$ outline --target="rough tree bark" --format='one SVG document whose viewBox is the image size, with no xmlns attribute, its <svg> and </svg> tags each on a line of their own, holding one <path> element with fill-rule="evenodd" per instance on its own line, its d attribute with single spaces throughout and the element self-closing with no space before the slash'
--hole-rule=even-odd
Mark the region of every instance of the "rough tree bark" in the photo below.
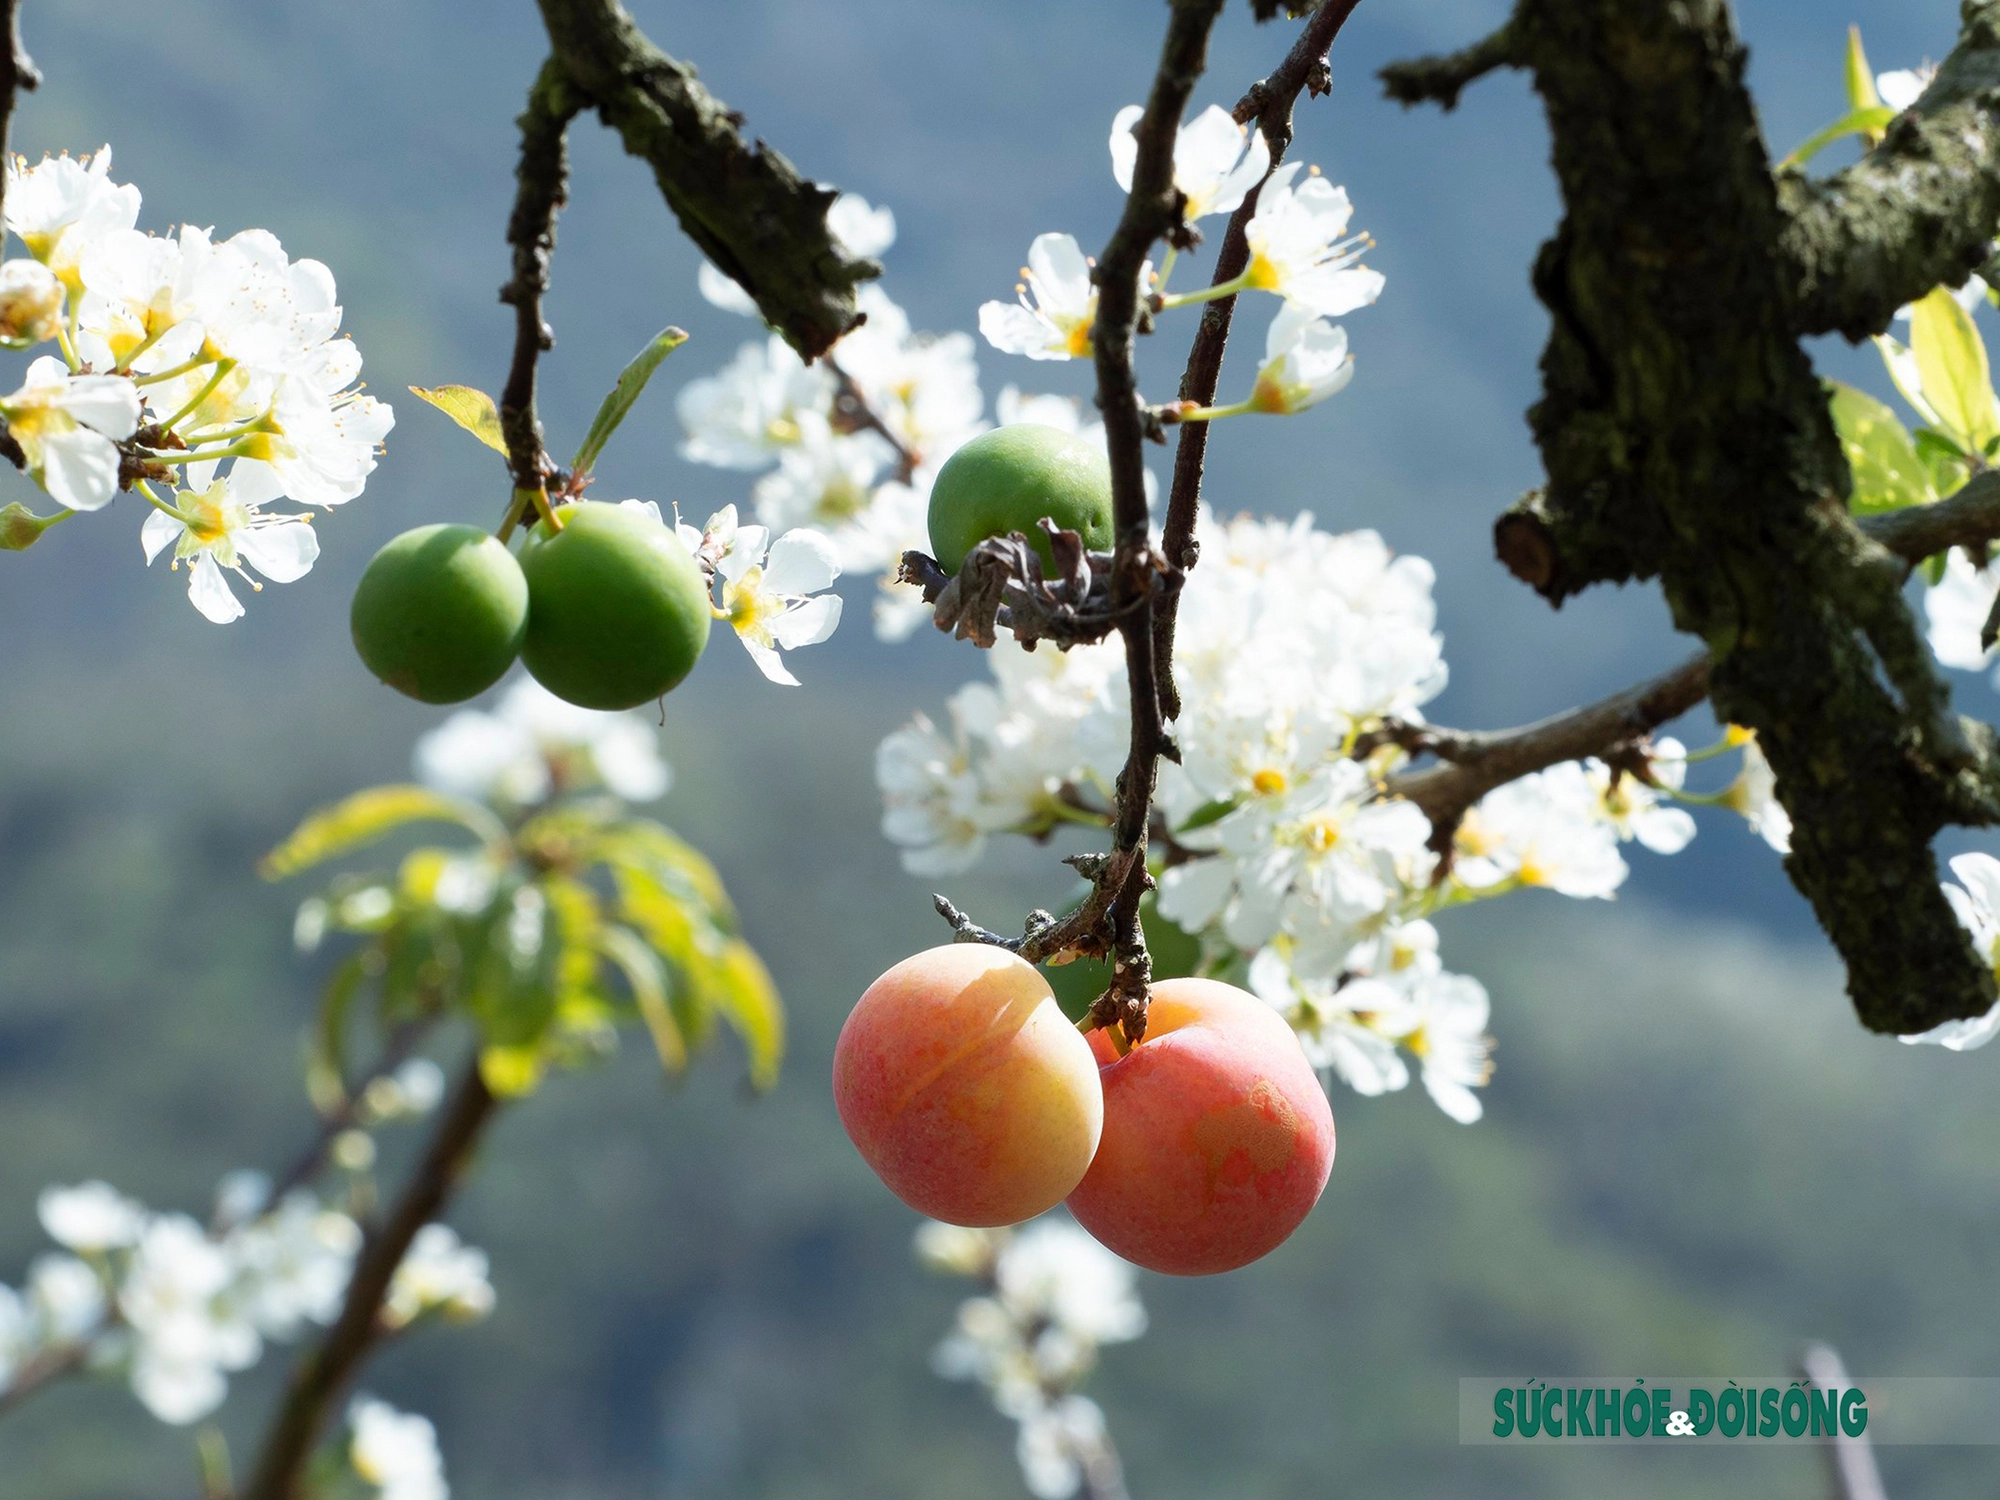
<svg viewBox="0 0 2000 1500">
<path fill-rule="evenodd" d="M 1657 579 L 1679 627 L 1708 643 L 1711 693 L 1719 716 L 1756 730 L 1795 826 L 1787 869 L 1847 963 L 1851 998 L 1866 1026 L 1906 1034 L 1991 1008 L 1996 983 L 1942 899 L 1931 842 L 1946 824 L 2000 821 L 1990 729 L 1957 719 L 1900 589 L 1905 565 L 1847 517 L 1849 474 L 1800 335 L 1833 327 L 1854 336 L 1883 327 L 1896 306 L 1982 262 L 2000 209 L 2000 0 L 1966 0 L 1964 38 L 1935 85 L 1866 161 L 1820 185 L 1773 173 L 1744 78 L 1745 53 L 1724 0 L 1520 0 L 1504 30 L 1460 55 L 1395 66 L 1384 73 L 1392 97 L 1451 103 L 1469 80 L 1499 65 L 1527 68 L 1546 106 L 1565 217 L 1534 266 L 1534 286 L 1554 323 L 1542 363 L 1543 397 L 1528 414 L 1549 480 L 1497 523 L 1502 559 L 1555 604 L 1593 583 Z"/>
</svg>

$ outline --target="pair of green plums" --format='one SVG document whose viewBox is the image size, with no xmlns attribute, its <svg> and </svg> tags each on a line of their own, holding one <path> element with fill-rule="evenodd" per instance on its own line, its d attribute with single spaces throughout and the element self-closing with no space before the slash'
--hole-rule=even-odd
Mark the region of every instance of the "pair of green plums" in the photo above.
<svg viewBox="0 0 2000 1500">
<path fill-rule="evenodd" d="M 585 502 L 563 509 L 561 530 L 538 526 L 518 560 L 496 537 L 467 525 L 420 526 L 395 538 L 371 561 L 357 588 L 351 610 L 352 635 L 362 660 L 377 677 L 412 698 L 438 704 L 464 701 L 496 683 L 518 657 L 541 685 L 571 703 L 591 709 L 624 710 L 660 697 L 686 677 L 705 646 L 712 614 L 706 577 L 672 530 L 637 507 Z M 1072 434 L 1039 424 L 1016 424 L 986 432 L 960 447 L 939 471 L 932 489 L 927 523 L 934 556 L 954 574 L 972 548 L 985 538 L 1023 532 L 1048 564 L 1053 561 L 1039 519 L 1079 532 L 1090 549 L 1108 548 L 1112 534 L 1109 472 L 1102 450 Z"/>
<path fill-rule="evenodd" d="M 356 650 L 377 678 L 418 701 L 440 704 L 468 700 L 497 682 L 519 657 L 536 680 L 561 699 L 590 709 L 624 710 L 662 696 L 687 676 L 706 644 L 712 614 L 703 572 L 672 530 L 639 508 L 587 502 L 564 508 L 561 531 L 538 526 L 518 559 L 497 538 L 473 526 L 442 524 L 417 527 L 393 539 L 372 559 L 354 594 L 350 619 Z"/>
</svg>

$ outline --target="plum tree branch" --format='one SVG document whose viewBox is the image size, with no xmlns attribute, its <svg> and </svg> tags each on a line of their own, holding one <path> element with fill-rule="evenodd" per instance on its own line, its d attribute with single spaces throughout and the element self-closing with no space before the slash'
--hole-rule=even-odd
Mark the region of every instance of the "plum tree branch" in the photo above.
<svg viewBox="0 0 2000 1500">
<path fill-rule="evenodd" d="M 512 253 L 512 275 L 500 292 L 500 300 L 515 309 L 516 327 L 512 358 L 498 406 L 516 497 L 507 530 L 528 502 L 520 496 L 541 490 L 557 468 L 547 453 L 536 407 L 536 377 L 539 355 L 553 345 L 553 333 L 542 315 L 542 299 L 548 290 L 558 214 L 567 197 L 566 130 L 584 102 L 569 83 L 563 66 L 553 57 L 543 65 L 530 89 L 527 106 L 517 121 L 522 138 L 515 199 L 506 234 Z"/>
<path fill-rule="evenodd" d="M 499 1108 L 499 1100 L 483 1084 L 476 1055 L 467 1065 L 416 1166 L 385 1220 L 367 1233 L 353 1271 L 340 1315 L 319 1345 L 298 1359 L 252 1474 L 239 1491 L 239 1500 L 298 1500 L 302 1472 L 335 1401 L 382 1335 L 381 1312 L 395 1272 L 419 1230 L 437 1215 L 466 1170 L 479 1139 Z"/>
<path fill-rule="evenodd" d="M 1921 97 L 1891 123 L 1879 145 L 1850 167 L 1818 181 L 1793 172 L 1779 175 L 1779 196 L 1788 219 L 1780 244 L 1796 288 L 1795 328 L 1802 333 L 1838 332 L 1853 341 L 1887 329 L 1895 310 L 1940 284 L 1957 285 L 1988 260 L 2000 218 L 2000 0 L 1962 0 L 1960 38 Z"/>
<path fill-rule="evenodd" d="M 692 67 L 666 54 L 651 42 L 616 0 L 538 0 L 557 64 L 571 87 L 619 134 L 628 152 L 648 162 L 664 198 L 684 231 L 709 259 L 755 300 L 765 320 L 807 360 L 817 358 L 863 319 L 855 305 L 855 286 L 881 273 L 876 261 L 848 256 L 826 225 L 826 210 L 838 193 L 804 178 L 783 155 L 742 136 L 743 117 L 705 89 Z"/>
<path fill-rule="evenodd" d="M 1092 1025 L 1121 1025 L 1130 1043 L 1143 1037 L 1151 963 L 1139 917 L 1140 900 L 1153 883 L 1145 857 L 1160 758 L 1179 758 L 1166 723 L 1180 712 L 1171 677 L 1174 600 L 1197 554 L 1194 536 L 1206 432 L 1183 428 L 1165 534 L 1167 556 L 1152 551 L 1144 483 L 1143 443 L 1159 434 L 1159 413 L 1145 403 L 1137 388 L 1134 347 L 1144 300 L 1140 281 L 1149 251 L 1162 237 L 1179 249 L 1196 243 L 1173 179 L 1173 156 L 1179 125 L 1199 75 L 1221 0 L 1175 0 L 1151 90 L 1133 133 L 1137 153 L 1125 208 L 1092 274 L 1099 293 L 1092 340 L 1099 407 L 1104 419 L 1111 476 L 1114 548 L 1103 564 L 1105 602 L 1083 628 L 1115 624 L 1125 652 L 1131 725 L 1128 755 L 1116 783 L 1110 852 L 1070 860 L 1091 884 L 1082 904 L 1061 918 L 1032 912 L 1021 940 L 1009 940 L 980 926 L 940 895 L 934 901 L 960 940 L 1001 944 L 1035 963 L 1064 953 L 1111 957 L 1112 986 L 1091 1008 Z M 1248 92 L 1235 111 L 1240 124 L 1255 118 L 1279 154 L 1290 140 L 1290 111 L 1301 90 L 1327 91 L 1326 48 L 1359 0 L 1322 0 L 1279 69 Z M 1051 619 L 1057 624 L 1043 632 L 1061 640 L 1078 622 L 1054 613 L 1061 604 L 1081 603 L 1090 581 L 1077 574 L 1078 595 L 1040 598 L 1001 579 L 977 590 L 981 606 L 970 633 L 990 632 L 992 620 Z M 1217 300 L 1204 313 L 1181 390 L 1212 399 L 1230 326 L 1229 303 Z M 1246 225 L 1254 211 L 1254 196 L 1232 218 L 1215 277 L 1238 273 L 1247 261 Z M 926 585 L 926 598 L 952 604 L 949 628 L 964 617 L 960 600 L 943 601 L 947 583 L 921 554 L 907 554 L 903 576 Z"/>
<path fill-rule="evenodd" d="M 1552 314 L 1540 402 L 1529 413 L 1549 481 L 1500 520 L 1495 539 L 1504 561 L 1554 603 L 1595 582 L 1657 578 L 1680 628 L 1705 640 L 1717 715 L 1756 731 L 1795 829 L 1786 868 L 1846 961 L 1854 1007 L 1869 1028 L 1906 1035 L 1992 1007 L 1995 977 L 1963 933 L 1940 889 L 1931 841 L 1947 824 L 2000 822 L 2000 760 L 1991 730 L 1960 719 L 1900 591 L 1909 563 L 1889 545 L 1956 541 L 1946 525 L 1987 504 L 1987 488 L 1969 489 L 1953 510 L 1894 520 L 1883 537 L 1847 515 L 1851 481 L 1821 386 L 1799 341 L 1802 328 L 1834 326 L 1812 310 L 1847 284 L 1846 327 L 1874 326 L 1952 265 L 1965 220 L 1990 238 L 1999 201 L 1982 185 L 2000 79 L 2000 0 L 1966 0 L 1966 34 L 1945 78 L 1861 171 L 1815 195 L 1773 173 L 1744 81 L 1745 55 L 1725 0 L 1515 0 L 1503 60 L 1530 70 L 1547 113 L 1565 216 L 1535 263 L 1534 290 Z M 1948 156 L 1939 128 L 1979 137 Z M 1800 229 L 1816 213 L 1846 234 Z"/>
</svg>

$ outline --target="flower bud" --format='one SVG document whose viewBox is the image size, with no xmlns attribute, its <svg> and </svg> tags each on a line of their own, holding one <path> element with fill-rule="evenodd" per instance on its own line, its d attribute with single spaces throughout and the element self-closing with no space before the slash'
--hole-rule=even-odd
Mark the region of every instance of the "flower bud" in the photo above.
<svg viewBox="0 0 2000 1500">
<path fill-rule="evenodd" d="M 66 292 L 55 274 L 38 260 L 17 258 L 0 262 L 0 344 L 17 349 L 54 338 L 59 330 Z"/>
</svg>

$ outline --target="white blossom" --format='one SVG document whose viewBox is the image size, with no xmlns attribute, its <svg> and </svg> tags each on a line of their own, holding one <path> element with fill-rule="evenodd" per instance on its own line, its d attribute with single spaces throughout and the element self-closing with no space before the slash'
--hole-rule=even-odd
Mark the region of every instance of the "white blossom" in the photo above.
<svg viewBox="0 0 2000 1500">
<path fill-rule="evenodd" d="M 120 463 L 117 442 L 132 437 L 142 410 L 137 387 L 127 378 L 109 375 L 72 375 L 60 359 L 44 355 L 29 366 L 21 388 L 0 399 L 0 414 L 26 457 L 28 475 L 58 503 L 73 511 L 94 511 L 109 503 L 117 491 Z"/>
<path fill-rule="evenodd" d="M 1878 96 L 1886 107 L 1899 112 L 1910 108 L 1933 80 L 1937 71 L 1935 65 L 1926 63 L 1916 68 L 1885 71 L 1876 75 L 1876 88 Z"/>
<path fill-rule="evenodd" d="M 1174 151 L 1173 184 L 1184 196 L 1183 218 L 1188 223 L 1210 214 L 1233 212 L 1269 170 L 1269 147 L 1261 132 L 1238 124 L 1228 110 L 1212 105 L 1177 129 Z M 1115 115 L 1110 140 L 1113 175 L 1121 190 L 1130 193 L 1138 148 L 1133 132 L 1144 112 L 1141 105 L 1127 105 Z"/>
<path fill-rule="evenodd" d="M 71 1187 L 52 1186 L 44 1189 L 37 1200 L 38 1218 L 49 1237 L 68 1249 L 87 1254 L 126 1248 L 137 1242 L 146 1220 L 144 1206 L 101 1181 L 93 1180 Z"/>
<path fill-rule="evenodd" d="M 412 762 L 419 781 L 453 795 L 517 806 L 535 805 L 556 793 L 601 785 L 625 801 L 649 802 L 663 795 L 671 784 L 671 770 L 659 754 L 658 732 L 641 714 L 600 712 L 567 704 L 523 674 L 508 685 L 493 711 L 459 710 L 417 741 Z"/>
<path fill-rule="evenodd" d="M 488 1280 L 489 1261 L 485 1251 L 464 1244 L 449 1226 L 432 1222 L 419 1230 L 393 1276 L 382 1312 L 390 1326 L 403 1327 L 428 1312 L 438 1311 L 455 1320 L 475 1320 L 489 1314 L 494 1304 L 494 1292 Z"/>
<path fill-rule="evenodd" d="M 1287 303 L 1275 316 L 1267 332 L 1264 362 L 1259 368 L 1249 405 L 1253 410 L 1275 414 L 1291 414 L 1308 409 L 1344 388 L 1352 377 L 1354 365 L 1344 330 L 1295 303 Z"/>
<path fill-rule="evenodd" d="M 1046 232 L 1032 241 L 1016 303 L 989 301 L 979 309 L 979 332 L 997 349 L 1041 360 L 1064 360 L 1089 355 L 1098 293 L 1090 278 L 1090 264 L 1072 235 Z"/>
<path fill-rule="evenodd" d="M 87 250 L 105 235 L 134 226 L 142 201 L 137 187 L 110 182 L 111 148 L 107 146 L 74 159 L 65 154 L 47 157 L 31 168 L 21 156 L 10 157 L 6 163 L 5 228 L 20 237 L 32 255 L 72 288 L 78 285 L 78 264 Z"/>
<path fill-rule="evenodd" d="M 780 649 L 795 649 L 829 639 L 839 623 L 842 603 L 840 596 L 826 592 L 841 572 L 833 546 L 822 534 L 809 528 L 795 529 L 772 541 L 767 526 L 739 524 L 733 505 L 712 516 L 700 531 L 682 523 L 677 534 L 697 558 L 712 556 L 722 595 L 719 616 L 727 620 L 765 678 L 782 685 L 800 685 L 779 654 Z"/>
<path fill-rule="evenodd" d="M 1618 829 L 1599 814 L 1600 798 L 1581 762 L 1566 762 L 1497 787 L 1468 812 L 1457 833 L 1454 878 L 1472 889 L 1504 883 L 1545 888 L 1576 898 L 1611 898 L 1629 870 L 1618 851 Z"/>
<path fill-rule="evenodd" d="M 1960 548 L 1947 551 L 1942 579 L 1925 591 L 1924 605 L 1929 643 L 1940 664 L 1965 671 L 1981 670 L 1993 660 L 1995 653 L 1981 645 L 1980 634 L 2000 592 L 2000 569 L 1991 564 L 1976 569 Z"/>
<path fill-rule="evenodd" d="M 1245 228 L 1251 258 L 1244 274 L 1247 286 L 1273 292 L 1312 314 L 1334 318 L 1376 301 L 1384 285 L 1381 274 L 1358 264 L 1361 256 L 1372 243 L 1365 234 L 1347 235 L 1352 209 L 1346 191 L 1313 172 L 1293 186 L 1302 164 L 1295 162 L 1278 166 L 1260 191 L 1257 211 Z"/>
<path fill-rule="evenodd" d="M 448 1500 L 449 1492 L 433 1423 L 420 1415 L 402 1412 L 378 1399 L 362 1394 L 351 1403 L 347 1417 L 349 1429 L 348 1458 L 356 1475 L 376 1489 L 378 1500 Z"/>
<path fill-rule="evenodd" d="M 1742 741 L 1743 757 L 1738 776 L 1725 791 L 1723 804 L 1743 816 L 1754 831 L 1772 848 L 1781 853 L 1789 853 L 1792 828 L 1791 817 L 1776 795 L 1774 773 L 1753 734 L 1732 727 L 1731 736 Z"/>
<path fill-rule="evenodd" d="M 29 258 L 12 258 L 0 263 L 0 342 L 10 347 L 25 347 L 58 337 L 67 292 L 56 275 L 40 262 Z"/>
<path fill-rule="evenodd" d="M 149 566 L 165 549 L 173 548 L 171 567 L 188 567 L 190 601 L 205 618 L 217 624 L 231 623 L 246 612 L 224 576 L 232 571 L 256 592 L 262 588 L 249 569 L 274 583 L 294 582 L 308 573 L 319 555 L 319 541 L 312 524 L 293 514 L 265 514 L 233 487 L 230 479 L 216 477 L 213 462 L 188 466 L 189 488 L 175 491 L 172 501 L 178 516 L 159 509 L 149 510 L 141 529 L 141 543 Z"/>
</svg>

